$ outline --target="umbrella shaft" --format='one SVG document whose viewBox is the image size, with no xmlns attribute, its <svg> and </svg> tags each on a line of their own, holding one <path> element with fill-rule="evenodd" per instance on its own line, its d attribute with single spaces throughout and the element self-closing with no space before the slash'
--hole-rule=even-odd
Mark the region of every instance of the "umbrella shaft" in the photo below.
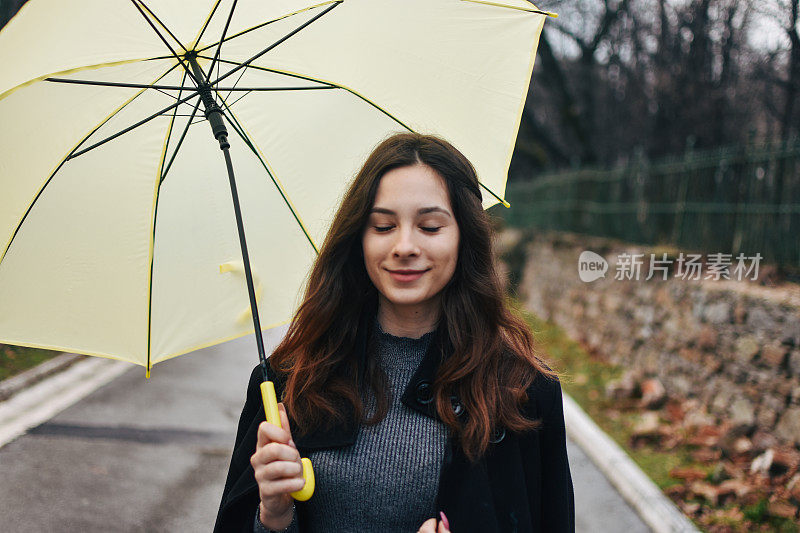
<svg viewBox="0 0 800 533">
<path fill-rule="evenodd" d="M 266 360 L 253 280 L 243 224 L 241 211 L 232 162 L 229 151 L 230 146 L 227 139 L 227 131 L 223 119 L 223 114 L 213 97 L 210 85 L 207 78 L 196 60 L 196 56 L 187 54 L 186 57 L 195 77 L 199 82 L 198 91 L 204 104 L 205 114 L 209 121 L 214 136 L 218 141 L 225 158 L 233 202 L 249 297 L 259 358 L 266 378 Z"/>
<path fill-rule="evenodd" d="M 231 158 L 229 152 L 229 147 L 227 139 L 224 135 L 218 138 L 218 139 L 225 158 L 231 190 L 232 197 L 243 261 L 250 303 L 254 326 L 255 336 L 257 344 L 259 357 L 263 368 L 266 368 L 266 359 L 258 311 L 254 286 L 249 257 L 243 224 L 241 211 Z"/>
</svg>

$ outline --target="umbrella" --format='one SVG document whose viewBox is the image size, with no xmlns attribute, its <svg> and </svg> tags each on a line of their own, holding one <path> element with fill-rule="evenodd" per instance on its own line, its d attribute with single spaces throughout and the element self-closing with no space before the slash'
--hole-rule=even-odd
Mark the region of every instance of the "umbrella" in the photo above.
<svg viewBox="0 0 800 533">
<path fill-rule="evenodd" d="M 85 1 L 29 0 L 0 33 L 0 112 L 4 126 L 0 132 L 0 342 L 87 354 L 133 362 L 149 369 L 158 362 L 254 332 L 263 368 L 266 364 L 260 331 L 291 320 L 306 275 L 346 186 L 372 147 L 391 132 L 406 131 L 441 134 L 474 163 L 484 189 L 484 208 L 502 202 L 508 169 L 546 12 L 523 0 L 334 0 L 325 2 L 212 0 L 185 2 L 174 0 Z"/>
</svg>

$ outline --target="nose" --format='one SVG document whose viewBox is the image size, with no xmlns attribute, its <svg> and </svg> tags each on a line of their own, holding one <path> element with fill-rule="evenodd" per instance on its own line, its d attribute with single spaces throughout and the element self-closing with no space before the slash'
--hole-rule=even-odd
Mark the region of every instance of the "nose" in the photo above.
<svg viewBox="0 0 800 533">
<path fill-rule="evenodd" d="M 394 257 L 401 257 L 419 255 L 419 248 L 413 233 L 413 229 L 409 227 L 401 228 L 396 233 L 397 237 L 392 248 L 392 253 Z"/>
</svg>

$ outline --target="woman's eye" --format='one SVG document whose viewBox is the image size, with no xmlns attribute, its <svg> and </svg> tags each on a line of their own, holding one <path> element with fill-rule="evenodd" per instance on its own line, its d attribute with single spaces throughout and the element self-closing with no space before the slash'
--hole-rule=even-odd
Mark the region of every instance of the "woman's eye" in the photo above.
<svg viewBox="0 0 800 533">
<path fill-rule="evenodd" d="M 441 227 L 422 227 L 420 228 L 424 231 L 434 233 L 432 232 L 437 232 Z"/>
<path fill-rule="evenodd" d="M 374 226 L 375 230 L 379 232 L 385 232 L 391 229 L 392 229 L 393 226 Z"/>
</svg>

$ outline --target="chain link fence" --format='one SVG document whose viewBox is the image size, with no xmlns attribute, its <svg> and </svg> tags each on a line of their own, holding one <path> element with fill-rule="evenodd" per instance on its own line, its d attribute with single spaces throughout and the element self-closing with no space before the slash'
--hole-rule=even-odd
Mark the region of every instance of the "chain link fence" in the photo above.
<svg viewBox="0 0 800 533">
<path fill-rule="evenodd" d="M 627 164 L 610 170 L 584 169 L 543 175 L 532 181 L 509 183 L 506 196 L 512 207 L 495 211 L 511 226 L 564 231 L 615 238 L 642 244 L 663 245 L 709 253 L 759 255 L 793 275 L 800 271 L 800 138 L 793 141 L 722 148 L 696 152 L 689 141 L 684 156 L 649 162 L 640 153 Z"/>
</svg>

